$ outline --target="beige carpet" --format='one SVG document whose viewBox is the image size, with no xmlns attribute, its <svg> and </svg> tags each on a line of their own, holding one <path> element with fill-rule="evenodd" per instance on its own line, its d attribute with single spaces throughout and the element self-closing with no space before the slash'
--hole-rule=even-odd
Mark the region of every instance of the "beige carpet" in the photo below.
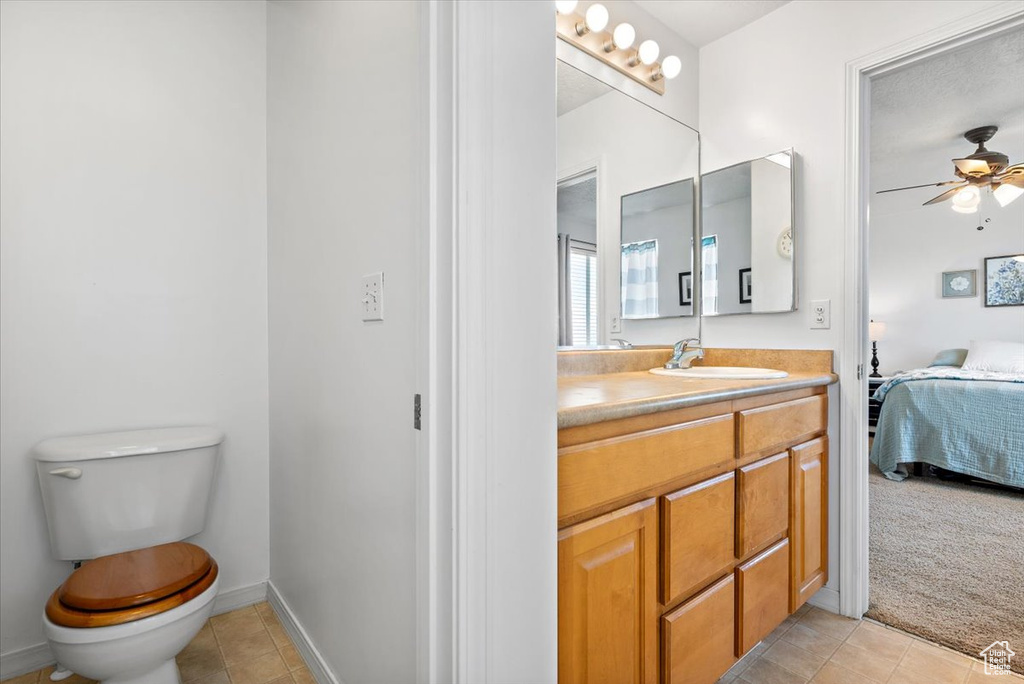
<svg viewBox="0 0 1024 684">
<path fill-rule="evenodd" d="M 943 482 L 933 477 L 909 478 L 903 482 L 889 481 L 872 465 L 870 481 L 870 605 L 868 617 L 973 656 L 995 641 L 1008 640 L 1017 657 L 1012 660 L 1013 671 L 1024 672 L 1024 496 L 976 486 Z"/>
</svg>

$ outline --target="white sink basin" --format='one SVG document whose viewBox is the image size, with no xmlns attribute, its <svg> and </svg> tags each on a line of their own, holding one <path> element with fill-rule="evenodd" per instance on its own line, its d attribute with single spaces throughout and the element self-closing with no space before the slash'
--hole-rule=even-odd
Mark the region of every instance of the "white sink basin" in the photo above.
<svg viewBox="0 0 1024 684">
<path fill-rule="evenodd" d="M 677 369 L 655 368 L 649 371 L 653 374 L 684 378 L 705 379 L 775 379 L 788 377 L 788 373 L 784 371 L 762 368 L 734 367 L 694 367 L 687 369 Z"/>
</svg>

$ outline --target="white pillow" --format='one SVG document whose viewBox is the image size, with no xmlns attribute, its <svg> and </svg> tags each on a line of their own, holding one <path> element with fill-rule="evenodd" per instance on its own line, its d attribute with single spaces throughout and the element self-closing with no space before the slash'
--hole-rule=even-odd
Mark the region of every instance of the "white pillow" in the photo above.
<svg viewBox="0 0 1024 684">
<path fill-rule="evenodd" d="M 1024 343 L 997 341 L 979 341 L 971 340 L 967 357 L 962 367 L 965 370 L 989 371 L 1016 374 L 1024 374 Z"/>
</svg>

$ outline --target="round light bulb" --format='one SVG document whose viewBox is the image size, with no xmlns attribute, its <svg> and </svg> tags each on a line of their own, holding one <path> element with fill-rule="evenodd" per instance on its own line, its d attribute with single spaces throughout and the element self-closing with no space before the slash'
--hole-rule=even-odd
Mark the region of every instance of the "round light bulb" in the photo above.
<svg viewBox="0 0 1024 684">
<path fill-rule="evenodd" d="M 622 49 L 627 49 L 632 46 L 636 36 L 635 28 L 630 23 L 621 23 L 615 27 L 613 34 L 613 41 L 615 48 Z"/>
<path fill-rule="evenodd" d="M 572 14 L 575 10 L 578 4 L 578 0 L 556 0 L 555 5 L 557 13 L 563 15 Z"/>
<path fill-rule="evenodd" d="M 666 79 L 673 79 L 679 75 L 682 67 L 681 60 L 672 54 L 664 59 L 661 65 L 661 69 L 663 74 Z"/>
<path fill-rule="evenodd" d="M 979 204 L 981 198 L 979 189 L 973 185 L 968 185 L 957 192 L 952 198 L 953 208 L 962 213 L 973 213 Z"/>
<path fill-rule="evenodd" d="M 585 15 L 585 19 L 586 27 L 591 31 L 599 32 L 604 30 L 608 23 L 609 19 L 609 14 L 607 8 L 603 5 L 599 3 L 595 3 L 588 8 Z"/>
<path fill-rule="evenodd" d="M 660 46 L 653 40 L 648 39 L 640 43 L 638 50 L 638 57 L 640 62 L 645 65 L 650 65 L 657 61 L 657 59 L 660 53 Z"/>
</svg>

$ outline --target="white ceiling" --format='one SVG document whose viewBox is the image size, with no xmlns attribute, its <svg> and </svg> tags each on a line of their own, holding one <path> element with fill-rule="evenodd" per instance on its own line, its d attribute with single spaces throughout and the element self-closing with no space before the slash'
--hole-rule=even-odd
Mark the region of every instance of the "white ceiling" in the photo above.
<svg viewBox="0 0 1024 684">
<path fill-rule="evenodd" d="M 1024 28 L 970 44 L 957 50 L 945 52 L 897 71 L 873 79 L 871 83 L 871 183 L 874 190 L 936 182 L 954 179 L 952 158 L 967 157 L 976 149 L 962 137 L 965 131 L 984 125 L 998 125 L 999 131 L 986 145 L 988 149 L 1009 155 L 1011 163 L 1024 163 Z M 942 189 L 924 188 L 880 197 L 928 200 Z"/>
<path fill-rule="evenodd" d="M 640 6 L 690 43 L 699 48 L 760 18 L 786 4 L 789 0 L 636 0 Z"/>
<path fill-rule="evenodd" d="M 583 181 L 559 186 L 557 190 L 557 212 L 560 218 L 564 217 L 590 225 L 596 224 L 597 189 L 596 182 L 596 176 Z"/>
<path fill-rule="evenodd" d="M 557 59 L 557 116 L 561 116 L 611 91 L 611 87 L 583 72 Z"/>
</svg>

